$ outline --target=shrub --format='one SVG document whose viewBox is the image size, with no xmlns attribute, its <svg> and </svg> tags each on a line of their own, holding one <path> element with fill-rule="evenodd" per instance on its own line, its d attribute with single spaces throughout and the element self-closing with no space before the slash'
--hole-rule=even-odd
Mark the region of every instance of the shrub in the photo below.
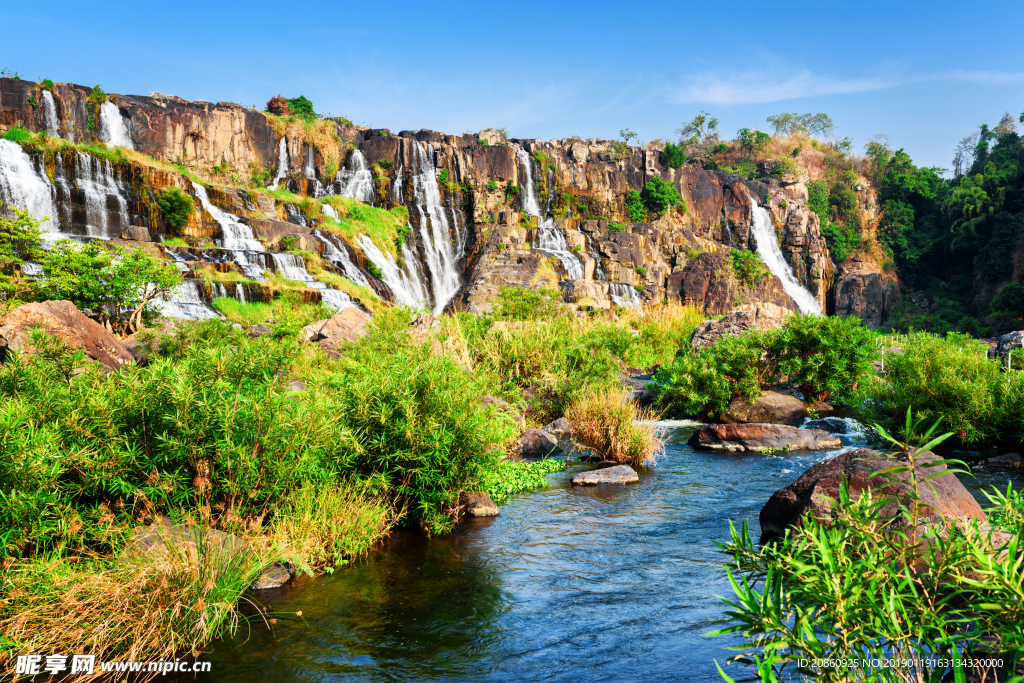
<svg viewBox="0 0 1024 683">
<path fill-rule="evenodd" d="M 769 274 L 769 270 L 757 254 L 751 251 L 740 249 L 731 249 L 730 256 L 734 273 L 739 281 L 744 285 L 750 288 L 755 288 Z"/>
<path fill-rule="evenodd" d="M 269 100 L 266 105 L 267 112 L 277 115 L 287 115 L 289 112 L 288 100 L 279 95 L 276 95 Z"/>
<path fill-rule="evenodd" d="M 511 181 L 510 180 L 507 184 L 505 189 L 506 201 L 510 201 L 514 197 L 518 196 L 520 191 L 518 186 Z"/>
<path fill-rule="evenodd" d="M 492 306 L 492 311 L 488 317 L 493 320 L 510 321 L 549 320 L 562 314 L 562 308 L 558 305 L 561 300 L 558 290 L 554 289 L 543 289 L 538 290 L 514 287 L 501 287 Z"/>
<path fill-rule="evenodd" d="M 687 208 L 685 202 L 681 199 L 677 190 L 673 185 L 659 178 L 654 178 L 645 184 L 642 197 L 645 205 L 654 214 L 662 215 L 672 208 L 681 205 L 681 212 L 686 214 Z"/>
<path fill-rule="evenodd" d="M 682 146 L 678 146 L 670 142 L 665 145 L 663 151 L 663 155 L 666 163 L 669 167 L 678 169 L 682 167 L 688 158 L 688 156 Z"/>
<path fill-rule="evenodd" d="M 828 211 L 829 189 L 826 180 L 809 180 L 806 184 L 808 192 L 808 199 L 807 206 L 814 212 L 824 221 L 828 218 Z"/>
<path fill-rule="evenodd" d="M 49 90 L 51 93 L 55 86 L 54 82 L 50 79 L 43 79 L 40 83 L 40 87 L 45 90 Z"/>
<path fill-rule="evenodd" d="M 478 140 L 479 144 L 483 146 L 488 146 L 489 144 L 488 140 L 486 139 L 482 139 L 482 138 Z"/>
<path fill-rule="evenodd" d="M 493 180 L 491 180 L 487 182 L 486 187 L 487 190 L 492 192 L 497 190 L 498 186 L 497 182 Z"/>
<path fill-rule="evenodd" d="M 108 101 L 108 96 L 98 84 L 94 86 L 87 98 L 88 103 L 96 106 L 100 106 Z"/>
<path fill-rule="evenodd" d="M 288 108 L 290 112 L 306 119 L 315 119 L 316 115 L 311 101 L 302 95 L 287 100 Z"/>
<path fill-rule="evenodd" d="M 635 190 L 631 190 L 624 199 L 624 204 L 625 210 L 631 222 L 641 222 L 646 221 L 648 210 L 640 193 Z"/>
<path fill-rule="evenodd" d="M 779 369 L 803 394 L 808 401 L 827 401 L 834 395 L 856 388 L 861 379 L 867 375 L 878 355 L 873 333 L 862 325 L 860 319 L 853 317 L 844 318 L 796 313 L 788 315 L 769 352 L 776 361 Z"/>
<path fill-rule="evenodd" d="M 659 419 L 647 410 L 640 408 L 626 397 L 621 388 L 606 388 L 587 393 L 574 401 L 566 412 L 567 419 L 571 421 L 571 437 L 574 442 L 593 450 L 603 459 L 634 466 L 645 466 L 653 463 L 664 442 L 653 421 Z"/>
<path fill-rule="evenodd" d="M 620 223 L 614 222 L 609 222 L 608 227 L 609 232 L 626 232 L 628 227 Z"/>
<path fill-rule="evenodd" d="M 1010 283 L 1003 287 L 990 303 L 990 308 L 994 311 L 1005 314 L 1013 318 L 1019 318 L 1024 317 L 1024 284 L 1018 283 Z"/>
<path fill-rule="evenodd" d="M 783 178 L 798 172 L 798 166 L 795 161 L 789 158 L 784 158 L 776 161 L 773 170 L 772 174 L 774 177 Z"/>
<path fill-rule="evenodd" d="M 157 202 L 161 215 L 173 234 L 180 234 L 180 229 L 187 225 L 188 220 L 194 211 L 194 204 L 192 198 L 177 187 L 167 187 L 160 192 Z"/>
<path fill-rule="evenodd" d="M 25 128 L 17 126 L 13 126 L 3 135 L 3 139 L 14 142 L 20 145 L 33 141 L 33 134 Z"/>
</svg>

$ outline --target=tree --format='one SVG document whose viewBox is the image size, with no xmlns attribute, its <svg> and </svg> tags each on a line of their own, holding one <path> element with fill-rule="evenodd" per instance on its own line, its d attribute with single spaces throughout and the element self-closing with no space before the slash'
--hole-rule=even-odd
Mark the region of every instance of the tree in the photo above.
<svg viewBox="0 0 1024 683">
<path fill-rule="evenodd" d="M 1003 288 L 991 302 L 990 306 L 993 311 L 1006 313 L 1014 318 L 1020 318 L 1024 317 L 1024 284 L 1018 283 L 1010 283 Z"/>
<path fill-rule="evenodd" d="M 814 135 L 826 137 L 832 134 L 836 127 L 831 117 L 824 113 L 810 114 L 782 113 L 767 118 L 767 122 L 772 128 L 777 136 Z"/>
<path fill-rule="evenodd" d="M 684 213 L 686 209 L 685 203 L 681 198 L 674 185 L 659 178 L 654 178 L 645 184 L 642 197 L 647 208 L 653 213 L 660 215 L 665 214 L 668 210 L 677 205 L 682 204 Z"/>
<path fill-rule="evenodd" d="M 626 128 L 620 131 L 620 136 L 627 145 L 630 144 L 632 140 L 637 138 L 639 135 L 628 128 Z"/>
<path fill-rule="evenodd" d="M 302 95 L 288 100 L 288 106 L 291 112 L 304 118 L 309 119 L 317 118 L 311 101 Z"/>
<path fill-rule="evenodd" d="M 0 205 L 0 314 L 31 300 L 35 299 L 38 285 L 34 279 L 24 276 L 23 269 L 26 263 L 38 261 L 44 256 L 40 240 L 41 231 L 39 227 L 41 221 L 31 218 L 28 212 L 12 207 L 14 218 L 9 218 L 3 214 L 4 205 Z"/>
<path fill-rule="evenodd" d="M 705 144 L 717 142 L 718 138 L 719 119 L 710 116 L 706 111 L 702 111 L 688 123 L 684 123 L 682 128 L 678 130 L 679 135 L 682 142 L 695 141 L 700 144 Z"/>
<path fill-rule="evenodd" d="M 110 247 L 97 240 L 82 245 L 70 240 L 59 240 L 43 260 L 43 269 L 46 279 L 42 287 L 48 297 L 70 300 L 80 309 L 87 309 L 111 332 L 124 335 L 135 331 L 157 297 L 168 294 L 182 282 L 182 276 L 175 266 L 151 255 L 141 248 Z"/>
<path fill-rule="evenodd" d="M 683 147 L 669 142 L 665 146 L 662 152 L 666 163 L 669 167 L 678 169 L 682 167 L 688 157 Z"/>
<path fill-rule="evenodd" d="M 647 217 L 648 212 L 640 193 L 635 190 L 631 190 L 625 198 L 624 205 L 631 222 L 643 222 Z"/>
<path fill-rule="evenodd" d="M 288 100 L 279 95 L 276 95 L 269 100 L 266 105 L 267 112 L 277 115 L 287 115 L 289 112 Z"/>
<path fill-rule="evenodd" d="M 179 232 L 187 223 L 194 210 L 194 204 L 192 198 L 177 187 L 166 187 L 159 195 L 157 203 L 166 224 L 174 232 Z"/>
<path fill-rule="evenodd" d="M 741 152 L 755 160 L 760 153 L 767 145 L 771 139 L 769 135 L 763 132 L 747 128 L 743 128 L 738 131 L 737 136 L 740 146 Z"/>
</svg>

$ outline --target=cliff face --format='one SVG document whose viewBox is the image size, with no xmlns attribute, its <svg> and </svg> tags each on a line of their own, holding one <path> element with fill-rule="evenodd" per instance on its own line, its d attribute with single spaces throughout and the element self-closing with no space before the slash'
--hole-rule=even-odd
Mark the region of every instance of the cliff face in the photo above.
<svg viewBox="0 0 1024 683">
<path fill-rule="evenodd" d="M 729 250 L 759 248 L 750 232 L 755 206 L 767 207 L 782 254 L 796 278 L 824 307 L 835 276 L 817 217 L 807 209 L 803 186 L 786 187 L 773 179 L 757 182 L 688 165 L 678 169 L 667 167 L 660 152 L 598 140 L 505 140 L 495 130 L 457 137 L 433 131 L 356 130 L 343 121 L 321 121 L 315 127 L 277 119 L 232 103 L 187 102 L 173 96 L 113 96 L 103 105 L 89 104 L 89 87 L 61 84 L 48 92 L 32 82 L 0 79 L 0 129 L 21 126 L 81 143 L 100 141 L 128 146 L 156 160 L 180 164 L 207 181 L 209 202 L 251 226 L 286 218 L 298 235 L 315 230 L 321 216 L 302 216 L 294 206 L 253 189 L 280 187 L 318 199 L 327 193 L 349 196 L 385 209 L 400 204 L 409 209 L 410 234 L 402 249 L 388 255 L 360 242 L 344 245 L 356 265 L 381 274 L 370 282 L 390 300 L 484 310 L 501 286 L 560 287 L 566 300 L 597 307 L 669 300 L 696 303 L 711 313 L 723 313 L 736 304 L 763 300 L 791 308 L 796 307 L 774 274 L 752 287 L 741 286 L 730 268 Z M 128 225 L 145 226 L 158 240 L 163 227 L 153 207 L 154 189 L 173 183 L 197 197 L 194 185 L 177 173 L 155 169 L 99 169 L 109 176 L 104 211 L 118 205 L 102 236 L 113 237 Z M 642 223 L 628 221 L 624 198 L 657 177 L 675 186 L 689 208 Z M 67 198 L 59 197 L 62 231 L 88 235 L 97 222 L 73 207 L 89 204 L 78 172 L 49 168 L 55 188 L 65 183 Z M 187 236 L 223 238 L 223 226 L 206 211 L 198 212 L 185 231 Z M 308 248 L 329 249 L 311 237 Z"/>
</svg>

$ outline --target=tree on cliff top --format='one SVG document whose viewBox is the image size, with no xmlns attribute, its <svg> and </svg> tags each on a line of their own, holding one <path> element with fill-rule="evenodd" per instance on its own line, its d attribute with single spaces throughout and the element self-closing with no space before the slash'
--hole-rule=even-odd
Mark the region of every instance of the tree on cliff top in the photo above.
<svg viewBox="0 0 1024 683">
<path fill-rule="evenodd" d="M 288 106 L 291 112 L 304 118 L 309 119 L 317 118 L 311 101 L 302 95 L 288 100 Z"/>
<path fill-rule="evenodd" d="M 822 112 L 815 114 L 781 113 L 777 115 L 767 117 L 767 121 L 777 136 L 812 135 L 827 137 L 833 133 L 836 127 L 831 117 Z"/>
<path fill-rule="evenodd" d="M 42 288 L 49 298 L 68 299 L 81 309 L 88 309 L 103 325 L 114 333 L 127 334 L 136 331 L 148 309 L 158 297 L 169 293 L 182 282 L 182 275 L 173 264 L 154 257 L 141 248 L 127 249 L 121 247 L 111 250 L 98 239 L 83 245 L 70 240 L 59 240 L 43 260 L 45 279 Z"/>
</svg>

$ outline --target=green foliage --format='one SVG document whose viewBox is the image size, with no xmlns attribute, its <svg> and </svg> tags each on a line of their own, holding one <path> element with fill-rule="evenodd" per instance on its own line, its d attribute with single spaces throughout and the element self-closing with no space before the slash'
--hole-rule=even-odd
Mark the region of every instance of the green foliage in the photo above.
<svg viewBox="0 0 1024 683">
<path fill-rule="evenodd" d="M 831 256 L 836 263 L 840 263 L 846 260 L 861 243 L 860 230 L 849 224 L 835 224 L 824 220 L 821 229 L 821 234 L 825 239 Z"/>
<path fill-rule="evenodd" d="M 683 147 L 669 142 L 665 146 L 662 152 L 665 162 L 669 167 L 678 169 L 682 168 L 688 157 Z"/>
<path fill-rule="evenodd" d="M 772 173 L 772 177 L 785 178 L 791 175 L 795 175 L 799 172 L 799 168 L 796 162 L 790 158 L 785 158 L 776 160 Z"/>
<path fill-rule="evenodd" d="M 754 252 L 741 249 L 732 249 L 730 254 L 733 270 L 737 278 L 743 285 L 752 289 L 757 287 L 770 272 L 759 256 Z"/>
<path fill-rule="evenodd" d="M 506 185 L 505 190 L 506 202 L 511 201 L 514 197 L 518 196 L 520 191 L 518 186 L 516 185 L 510 180 Z"/>
<path fill-rule="evenodd" d="M 479 144 L 483 146 L 488 146 L 490 142 L 486 139 L 482 138 L 478 140 Z"/>
<path fill-rule="evenodd" d="M 497 182 L 493 180 L 491 180 L 487 182 L 486 187 L 487 190 L 492 192 L 497 190 L 498 186 Z"/>
<path fill-rule="evenodd" d="M 873 333 L 862 325 L 860 319 L 853 317 L 844 318 L 795 313 L 788 316 L 775 338 L 771 354 L 776 360 L 778 368 L 798 388 L 808 401 L 827 401 L 852 389 L 869 373 L 877 354 Z"/>
<path fill-rule="evenodd" d="M 771 140 L 771 136 L 764 132 L 747 128 L 743 128 L 738 131 L 737 136 L 741 152 L 755 161 L 766 147 Z"/>
<path fill-rule="evenodd" d="M 0 272 L 22 266 L 27 262 L 40 260 L 45 254 L 41 246 L 41 234 L 40 223 L 50 217 L 44 217 L 40 220 L 32 218 L 28 212 L 11 206 L 15 218 L 8 218 L 0 212 Z"/>
<path fill-rule="evenodd" d="M 306 119 L 313 119 L 317 118 L 312 102 L 302 95 L 294 98 L 289 98 L 287 102 L 290 112 Z"/>
<path fill-rule="evenodd" d="M 88 103 L 99 106 L 108 101 L 108 96 L 98 84 L 94 86 L 87 98 Z"/>
<path fill-rule="evenodd" d="M 807 135 L 814 135 L 826 137 L 832 134 L 836 127 L 831 118 L 826 113 L 809 114 L 785 113 L 767 117 L 767 122 L 772 128 L 775 134 L 780 136 Z"/>
<path fill-rule="evenodd" d="M 492 306 L 492 311 L 489 317 L 494 320 L 509 321 L 529 321 L 550 320 L 562 314 L 559 305 L 561 298 L 557 289 L 542 289 L 538 290 L 514 287 L 501 287 Z"/>
<path fill-rule="evenodd" d="M 823 180 L 811 180 L 806 183 L 808 193 L 808 198 L 807 205 L 809 209 L 817 214 L 823 220 L 827 220 L 828 212 L 829 190 L 827 182 Z"/>
<path fill-rule="evenodd" d="M 40 87 L 45 90 L 51 91 L 52 92 L 55 86 L 54 82 L 50 79 L 43 79 L 40 83 Z"/>
<path fill-rule="evenodd" d="M 32 133 L 23 127 L 13 126 L 3 135 L 3 139 L 11 141 L 19 144 L 23 144 L 29 142 L 33 139 Z"/>
<path fill-rule="evenodd" d="M 1024 284 L 1018 283 L 1010 283 L 1003 288 L 996 297 L 993 298 L 990 305 L 993 310 L 1001 312 L 1013 318 L 1020 318 L 1024 317 Z"/>
<path fill-rule="evenodd" d="M 628 228 L 626 225 L 620 223 L 614 222 L 608 222 L 608 228 L 609 232 L 626 232 Z"/>
<path fill-rule="evenodd" d="M 624 200 L 624 204 L 626 212 L 631 222 L 643 222 L 646 220 L 648 211 L 643 198 L 640 193 L 635 190 L 631 190 L 626 196 Z"/>
<path fill-rule="evenodd" d="M 678 207 L 681 213 L 686 213 L 687 209 L 686 203 L 681 198 L 675 186 L 671 183 L 667 182 L 660 178 L 654 178 L 645 184 L 642 196 L 644 204 L 650 212 L 659 215 L 663 215 L 673 208 Z"/>
<path fill-rule="evenodd" d="M 566 465 L 565 460 L 549 459 L 543 459 L 533 462 L 519 462 L 505 459 L 498 462 L 496 466 L 488 470 L 484 475 L 481 481 L 481 486 L 494 502 L 500 504 L 510 496 L 522 492 L 546 487 L 548 483 L 545 474 L 564 470 Z"/>
<path fill-rule="evenodd" d="M 1024 436 L 1024 426 L 1020 419 L 1024 406 L 1024 376 L 1018 372 L 1004 373 L 999 363 L 986 359 L 985 347 L 965 335 L 951 333 L 941 338 L 922 333 L 910 334 L 901 353 L 887 353 L 884 358 L 884 374 L 878 377 L 869 376 L 860 391 L 866 417 L 892 431 L 899 427 L 906 412 L 912 405 L 916 415 L 927 420 L 943 419 L 943 423 L 954 432 L 956 441 L 961 445 L 974 447 L 1019 446 Z"/>
<path fill-rule="evenodd" d="M 52 247 L 43 260 L 43 271 L 46 278 L 41 290 L 50 298 L 69 300 L 80 309 L 89 309 L 103 324 L 117 333 L 131 333 L 139 327 L 145 314 L 153 314 L 151 308 L 158 297 L 168 293 L 182 282 L 182 275 L 173 264 L 151 255 L 141 248 L 108 247 L 98 240 L 83 245 L 69 240 L 60 240 Z"/>
<path fill-rule="evenodd" d="M 190 196 L 178 188 L 173 186 L 162 189 L 157 199 L 157 205 L 166 224 L 173 234 L 180 234 L 180 229 L 186 225 L 194 210 L 194 203 Z"/>
</svg>

